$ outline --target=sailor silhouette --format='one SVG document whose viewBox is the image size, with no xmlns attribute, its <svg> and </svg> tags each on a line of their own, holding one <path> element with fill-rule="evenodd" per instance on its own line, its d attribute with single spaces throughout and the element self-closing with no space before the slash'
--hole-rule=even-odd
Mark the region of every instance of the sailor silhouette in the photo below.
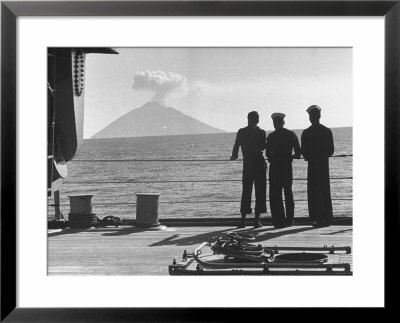
<svg viewBox="0 0 400 323">
<path fill-rule="evenodd" d="M 273 113 L 271 116 L 275 130 L 267 136 L 266 155 L 270 164 L 269 173 L 269 186 L 270 206 L 273 224 L 278 228 L 293 225 L 294 213 L 294 204 L 292 188 L 293 177 L 292 164 L 293 158 L 300 158 L 300 147 L 298 139 L 296 135 L 293 131 L 284 128 L 285 120 L 284 122 L 285 114 L 281 113 Z M 282 192 L 284 192 L 285 198 L 285 209 L 283 205 Z"/>
<path fill-rule="evenodd" d="M 266 164 L 263 155 L 263 150 L 265 149 L 266 135 L 265 131 L 261 129 L 256 125 L 259 123 L 259 114 L 255 111 L 248 113 L 248 126 L 240 129 L 237 133 L 236 139 L 230 160 L 236 160 L 238 157 L 238 151 L 240 146 L 243 157 L 242 192 L 241 205 L 240 207 L 241 221 L 239 227 L 244 228 L 246 225 L 246 215 L 252 213 L 251 202 L 252 189 L 254 183 L 255 191 L 255 222 L 254 227 L 258 228 L 262 227 L 259 218 L 261 213 L 266 213 Z"/>
<path fill-rule="evenodd" d="M 308 164 L 307 177 L 307 188 L 309 216 L 312 223 L 315 227 L 329 226 L 333 216 L 332 204 L 330 188 L 329 167 L 329 157 L 333 155 L 334 151 L 334 145 L 332 131 L 320 123 L 321 113 L 321 108 L 316 105 L 312 105 L 307 110 L 311 126 L 303 131 L 301 138 L 301 152 Z"/>
</svg>

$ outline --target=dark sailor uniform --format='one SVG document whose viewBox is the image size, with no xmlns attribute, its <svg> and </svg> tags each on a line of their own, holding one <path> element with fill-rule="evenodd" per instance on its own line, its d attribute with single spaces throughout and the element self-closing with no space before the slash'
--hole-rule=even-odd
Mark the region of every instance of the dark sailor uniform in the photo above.
<svg viewBox="0 0 400 323">
<path fill-rule="evenodd" d="M 270 164 L 269 175 L 269 186 L 270 206 L 272 219 L 274 226 L 281 226 L 290 225 L 293 223 L 294 213 L 294 204 L 292 188 L 293 175 L 292 168 L 292 163 L 293 159 L 292 152 L 294 151 L 296 158 L 300 158 L 300 147 L 298 139 L 295 133 L 285 128 L 281 128 L 276 130 L 268 135 L 266 146 L 266 155 Z M 285 199 L 286 217 L 282 199 L 282 190 L 284 191 Z"/>
<path fill-rule="evenodd" d="M 242 215 L 252 213 L 251 202 L 252 189 L 254 183 L 255 191 L 255 213 L 266 213 L 266 166 L 262 151 L 265 149 L 266 132 L 258 127 L 247 127 L 239 129 L 232 152 L 232 157 L 237 158 L 239 148 L 240 146 L 243 156 L 242 192 L 240 211 Z"/>
<path fill-rule="evenodd" d="M 307 186 L 309 216 L 312 222 L 318 222 L 318 224 L 329 224 L 333 216 L 332 204 L 330 188 L 329 167 L 329 157 L 333 155 L 334 151 L 334 145 L 332 131 L 328 128 L 320 124 L 311 126 L 303 131 L 301 138 L 301 152 L 307 162 L 308 160 Z"/>
</svg>

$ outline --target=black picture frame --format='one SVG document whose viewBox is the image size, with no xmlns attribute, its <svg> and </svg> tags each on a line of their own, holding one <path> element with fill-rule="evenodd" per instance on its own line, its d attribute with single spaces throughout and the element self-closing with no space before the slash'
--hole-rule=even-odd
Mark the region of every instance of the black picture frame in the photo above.
<svg viewBox="0 0 400 323">
<path fill-rule="evenodd" d="M 62 308 L 17 308 L 16 255 L 16 215 L 17 207 L 16 192 L 17 188 L 16 175 L 17 158 L 16 153 L 16 35 L 16 19 L 20 16 L 385 16 L 385 22 L 385 308 L 389 309 L 396 306 L 390 297 L 388 285 L 398 286 L 398 274 L 390 274 L 390 255 L 396 255 L 396 245 L 390 240 L 397 236 L 399 229 L 399 154 L 400 66 L 400 0 L 390 1 L 333 1 L 329 0 L 305 1 L 197 1 L 31 1 L 1 1 L 1 8 L 1 289 L 1 321 L 12 322 L 69 322 L 94 321 L 98 322 L 153 321 L 172 321 L 176 322 L 197 321 L 234 321 L 240 309 L 217 309 L 204 311 L 200 309 L 151 309 L 84 308 L 80 309 Z M 365 152 L 366 158 L 373 161 L 373 152 Z"/>
</svg>

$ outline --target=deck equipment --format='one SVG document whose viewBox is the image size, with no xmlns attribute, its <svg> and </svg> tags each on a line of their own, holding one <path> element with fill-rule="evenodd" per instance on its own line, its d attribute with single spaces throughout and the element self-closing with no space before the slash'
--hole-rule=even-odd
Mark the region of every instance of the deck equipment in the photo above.
<svg viewBox="0 0 400 323">
<path fill-rule="evenodd" d="M 258 245 L 249 243 L 249 241 L 255 241 L 255 236 L 236 232 L 227 232 L 226 237 L 221 236 L 210 242 L 203 242 L 192 254 L 188 254 L 185 249 L 180 263 L 177 263 L 175 259 L 169 267 L 169 274 L 172 275 L 352 275 L 351 267 L 349 263 L 330 263 L 329 255 L 336 253 L 342 253 L 347 254 L 351 253 L 351 247 L 346 247 L 324 246 L 320 248 L 316 247 L 280 247 L 276 246 L 272 247 L 264 247 L 259 244 Z M 212 252 L 203 255 L 203 247 L 208 247 Z M 302 251 L 298 253 L 282 253 L 282 251 Z"/>
<path fill-rule="evenodd" d="M 69 224 L 68 220 L 64 219 L 56 220 L 55 217 L 49 217 L 48 222 L 48 229 L 63 229 L 68 227 L 69 225 Z"/>
<path fill-rule="evenodd" d="M 97 217 L 97 222 L 96 227 L 103 227 L 103 228 L 107 226 L 115 226 L 116 228 L 123 223 L 119 217 L 111 216 L 107 216 L 102 219 L 101 219 Z"/>
</svg>

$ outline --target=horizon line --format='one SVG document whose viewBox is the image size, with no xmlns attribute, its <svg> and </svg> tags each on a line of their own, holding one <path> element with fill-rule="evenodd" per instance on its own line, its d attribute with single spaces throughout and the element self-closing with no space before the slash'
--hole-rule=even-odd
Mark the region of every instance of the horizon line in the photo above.
<svg viewBox="0 0 400 323">
<path fill-rule="evenodd" d="M 205 135 L 211 135 L 226 134 L 237 133 L 237 131 L 231 131 L 221 130 L 224 132 L 207 133 L 187 134 L 164 135 L 151 135 L 145 136 L 125 137 L 113 137 L 93 138 L 91 137 L 87 138 L 83 138 L 83 140 L 89 140 L 108 139 L 117 139 L 136 138 L 140 138 L 157 137 L 161 137 L 180 136 L 184 136 Z M 343 128 L 353 128 L 353 126 L 337 126 L 333 127 L 329 127 L 330 129 Z M 267 132 L 271 132 L 275 130 L 274 129 L 263 129 Z M 290 129 L 288 130 L 297 131 L 307 129 L 305 128 L 303 129 Z"/>
</svg>

